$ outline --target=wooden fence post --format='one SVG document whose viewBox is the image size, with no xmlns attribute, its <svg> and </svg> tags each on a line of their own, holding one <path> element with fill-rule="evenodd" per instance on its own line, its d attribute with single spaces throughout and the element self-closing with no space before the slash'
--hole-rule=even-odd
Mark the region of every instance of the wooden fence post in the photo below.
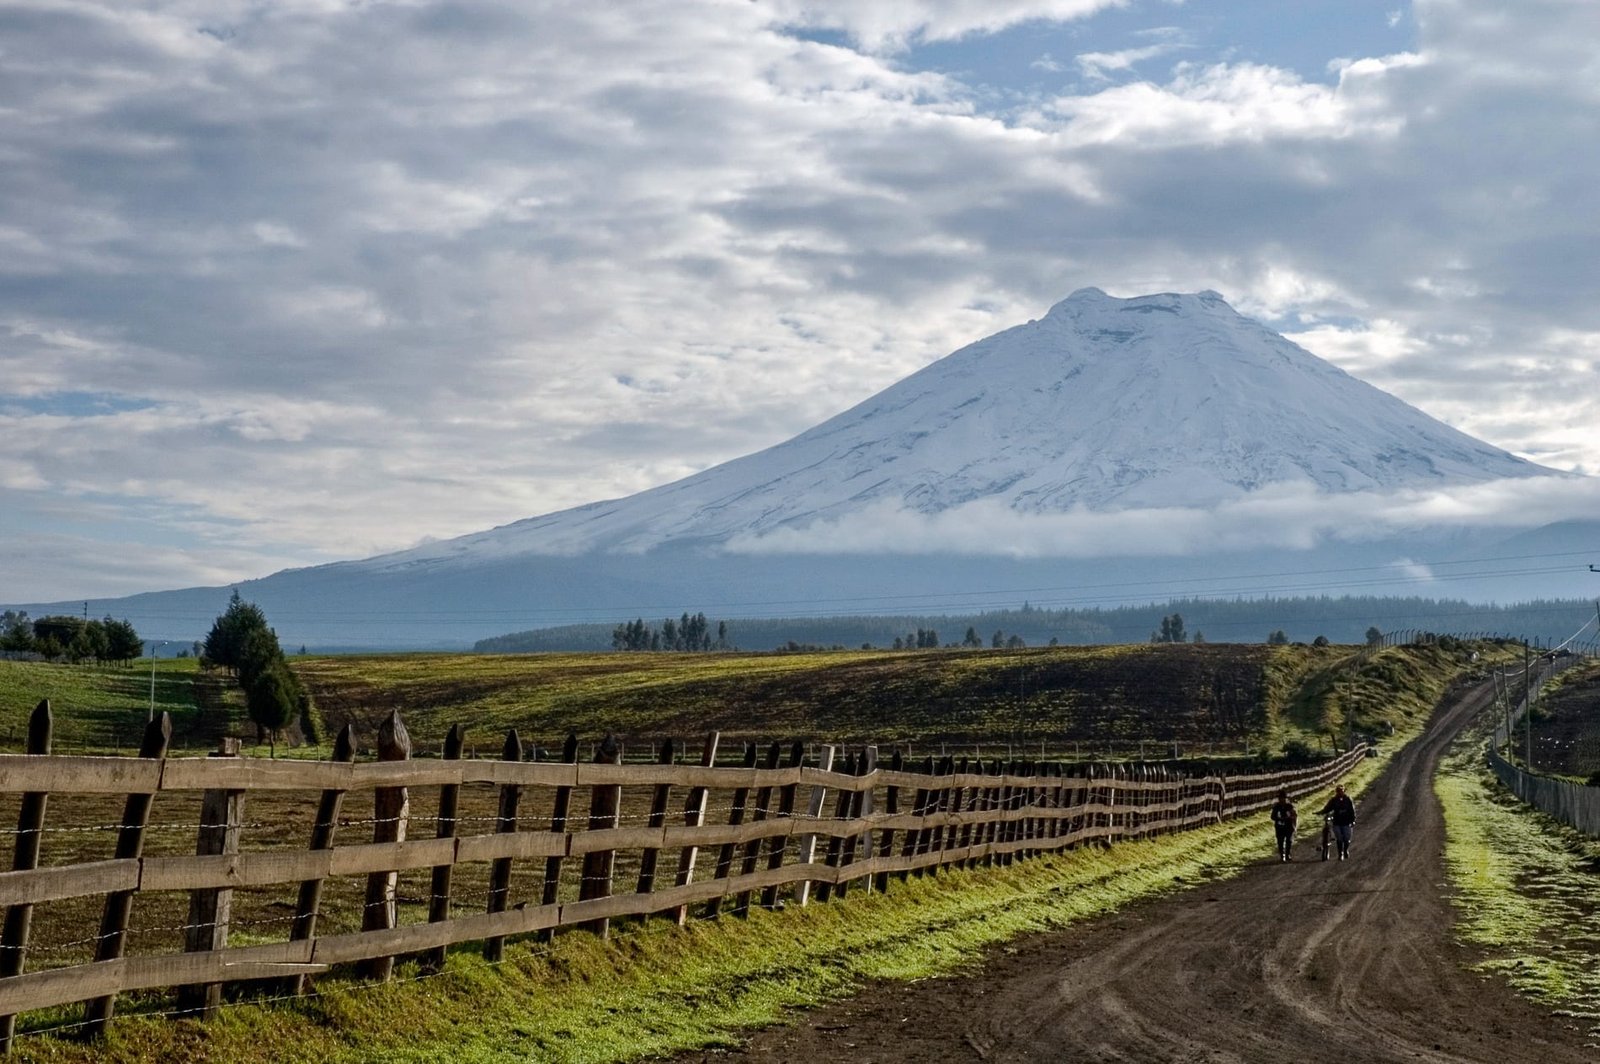
<svg viewBox="0 0 1600 1064">
<path fill-rule="evenodd" d="M 834 830 L 830 834 L 824 862 L 829 869 L 837 869 L 840 865 L 844 842 L 843 838 L 837 831 L 848 818 L 853 804 L 854 791 L 840 788 L 835 802 L 834 817 Z M 815 888 L 817 900 L 828 901 L 834 889 L 831 879 L 818 881 Z M 855 754 L 847 754 L 840 773 L 847 776 L 857 775 Z"/>
<path fill-rule="evenodd" d="M 986 817 L 983 826 L 983 840 L 986 849 L 982 859 L 984 868 L 992 868 L 1000 861 L 994 850 L 994 846 L 1003 840 L 1004 823 L 1000 818 L 1004 811 L 1004 789 L 996 778 L 994 784 L 984 789 Z M 989 775 L 1000 778 L 1007 772 L 1007 762 L 997 758 L 991 763 Z"/>
<path fill-rule="evenodd" d="M 770 849 L 767 868 L 774 871 L 781 868 L 784 860 L 788 837 L 787 831 L 790 825 L 785 823 L 784 833 L 771 836 Z M 798 793 L 798 781 L 784 786 L 780 791 L 779 820 L 792 821 Z M 760 904 L 770 910 L 779 907 L 778 896 L 780 888 L 774 883 L 763 889 Z M 798 769 L 805 758 L 805 744 L 796 740 L 791 747 L 787 767 Z"/>
<path fill-rule="evenodd" d="M 749 787 L 739 787 L 734 790 L 730 810 L 728 826 L 738 826 L 743 823 L 749 795 Z M 728 878 L 731 872 L 736 843 L 728 842 L 721 846 L 713 878 L 720 880 Z M 755 768 L 757 761 L 757 746 L 752 742 L 746 742 L 743 763 L 744 768 Z M 714 919 L 720 914 L 723 898 L 719 896 L 709 899 L 705 917 Z"/>
<path fill-rule="evenodd" d="M 885 857 L 892 856 L 895 830 L 891 827 L 880 830 L 875 852 Z M 899 814 L 898 786 L 890 785 L 886 788 L 885 807 L 885 814 L 891 817 Z M 876 892 L 883 893 L 887 891 L 890 872 L 886 870 L 877 873 L 873 880 L 873 888 Z M 891 755 L 890 768 L 892 772 L 900 772 L 903 768 L 903 755 L 897 750 Z"/>
<path fill-rule="evenodd" d="M 685 808 L 684 826 L 692 829 L 704 826 L 709 788 L 697 785 L 689 790 Z M 700 847 L 692 844 L 684 847 L 680 854 L 679 866 L 675 878 L 675 884 L 680 887 L 689 885 L 692 881 Z M 707 734 L 702 750 L 701 767 L 709 768 L 714 766 L 720 737 L 720 732 L 712 731 Z M 684 926 L 688 919 L 688 905 L 679 905 L 674 912 L 673 917 L 678 926 Z"/>
<path fill-rule="evenodd" d="M 547 856 L 541 900 L 543 906 L 555 905 L 558 900 L 563 861 L 563 856 Z M 571 786 L 558 786 L 555 790 L 550 832 L 565 835 L 570 808 Z M 569 734 L 563 746 L 562 763 L 576 765 L 578 756 L 578 741 L 575 734 Z M 553 941 L 555 927 L 547 927 L 539 931 L 537 940 L 544 943 Z"/>
<path fill-rule="evenodd" d="M 12 867 L 14 871 L 27 871 L 38 867 L 48 792 L 25 792 L 21 799 Z M 3 932 L 0 936 L 0 979 L 21 974 L 30 935 L 33 905 L 16 903 L 6 910 Z M 30 716 L 26 750 L 29 755 L 49 756 L 51 749 L 53 723 L 48 699 L 39 702 Z M 15 1014 L 0 1015 L 0 1054 L 9 1053 L 15 1030 Z"/>
<path fill-rule="evenodd" d="M 971 854 L 972 846 L 982 843 L 984 826 L 977 815 L 985 809 L 985 789 L 981 786 L 968 787 L 964 810 L 967 821 L 961 828 L 959 847 L 968 854 L 962 862 L 962 867 L 969 869 L 978 866 L 979 858 Z M 981 758 L 975 758 L 969 764 L 964 757 L 962 771 L 981 776 L 985 774 L 985 768 Z"/>
<path fill-rule="evenodd" d="M 345 790 L 330 787 L 322 792 L 309 846 L 310 851 L 332 850 Z M 319 914 L 323 880 L 316 878 L 303 881 L 300 887 L 295 918 L 290 934 L 290 941 L 306 941 L 314 938 Z M 355 755 L 352 726 L 347 722 L 337 736 L 331 759 L 333 763 L 353 763 Z M 291 978 L 292 992 L 298 995 L 305 993 L 309 984 L 308 975 L 301 974 Z"/>
<path fill-rule="evenodd" d="M 636 893 L 647 894 L 653 891 L 660 850 L 656 847 L 647 847 L 642 853 Z M 659 783 L 654 788 L 647 826 L 652 830 L 664 827 L 670 798 L 670 783 Z M 670 738 L 663 741 L 659 751 L 657 764 L 669 767 L 675 763 L 676 749 L 675 743 Z"/>
<path fill-rule="evenodd" d="M 965 799 L 965 788 L 957 785 L 954 780 L 950 780 L 946 789 L 949 795 L 945 811 L 959 816 L 962 812 Z M 947 851 L 956 849 L 959 841 L 960 825 L 953 822 L 941 828 L 943 836 L 942 848 Z M 963 774 L 967 771 L 968 757 L 963 755 L 958 758 L 953 757 L 946 760 L 946 771 L 952 774 Z M 952 860 L 943 862 L 948 866 L 958 863 Z"/>
<path fill-rule="evenodd" d="M 807 818 L 814 822 L 820 818 L 825 805 L 827 787 L 819 785 L 813 787 L 808 799 Z M 802 864 L 810 864 L 814 862 L 817 836 L 814 832 L 801 837 L 798 860 Z M 819 771 L 832 772 L 838 748 L 830 745 L 822 746 L 819 761 Z M 798 902 L 803 907 L 809 903 L 812 881 L 808 879 L 798 882 L 796 887 Z"/>
<path fill-rule="evenodd" d="M 405 841 L 409 811 L 408 787 L 375 787 L 373 843 L 391 843 Z M 398 918 L 396 892 L 398 872 L 370 872 L 367 883 L 362 925 L 362 931 L 386 930 L 396 927 Z M 379 729 L 377 738 L 378 760 L 384 762 L 409 760 L 412 751 L 409 735 L 396 710 L 392 712 Z M 392 975 L 394 956 L 383 956 L 364 961 L 361 967 L 364 976 L 385 983 Z"/>
<path fill-rule="evenodd" d="M 855 863 L 857 848 L 864 848 L 863 859 L 871 859 L 871 832 L 854 831 L 845 838 L 840 867 L 846 868 Z M 851 792 L 847 816 L 850 821 L 858 821 L 872 812 L 873 802 L 872 790 L 868 788 Z M 856 775 L 861 778 L 870 775 L 876 770 L 877 746 L 866 746 L 858 760 Z M 846 896 L 849 880 L 848 876 L 841 879 L 838 886 L 838 896 L 842 899 Z"/>
<path fill-rule="evenodd" d="M 755 838 L 746 843 L 741 867 L 741 875 L 750 875 L 756 871 L 763 840 Z M 765 821 L 769 814 L 773 787 L 769 784 L 758 788 L 752 823 Z M 735 916 L 748 916 L 752 891 L 746 890 L 739 893 L 734 909 Z M 779 741 L 773 741 L 770 746 L 765 766 L 768 770 L 775 770 L 778 766 L 782 751 Z"/>
<path fill-rule="evenodd" d="M 581 901 L 611 897 L 616 850 L 589 851 L 584 857 L 579 897 Z M 615 829 L 619 824 L 622 786 L 618 784 L 595 784 L 592 789 L 588 831 Z M 607 733 L 596 752 L 595 764 L 621 765 L 623 748 L 611 733 Z M 609 917 L 587 921 L 583 926 L 603 939 L 609 935 Z"/>
<path fill-rule="evenodd" d="M 435 866 L 431 873 L 428 923 L 439 923 L 449 920 L 452 899 L 454 862 Z M 454 838 L 458 830 L 459 784 L 441 784 L 436 825 L 436 838 Z M 455 722 L 447 734 L 442 753 L 442 760 L 453 761 L 461 759 L 464 744 L 464 733 L 460 724 Z M 446 947 L 439 946 L 426 951 L 421 958 L 421 967 L 428 972 L 442 971 L 446 962 Z"/>
<path fill-rule="evenodd" d="M 492 861 L 486 912 L 492 914 L 504 912 L 508 904 L 510 880 L 513 862 L 511 857 L 499 857 Z M 495 833 L 500 834 L 516 832 L 522 786 L 514 783 L 503 783 L 500 788 Z M 507 731 L 502 750 L 502 762 L 520 763 L 523 755 L 523 747 L 516 729 L 512 728 Z M 493 963 L 503 960 L 505 936 L 491 936 L 483 942 L 483 955 L 485 960 Z"/>
<path fill-rule="evenodd" d="M 244 790 L 212 789 L 203 793 L 196 849 L 197 857 L 239 853 Z M 232 888 L 213 888 L 191 892 L 188 920 L 185 930 L 185 952 L 203 952 L 226 949 L 231 918 Z M 213 1018 L 221 1002 L 222 983 L 210 983 L 179 987 L 177 1011 L 204 1019 Z M 211 757 L 239 758 L 239 740 L 225 737 Z"/>
<path fill-rule="evenodd" d="M 135 890 L 120 890 L 107 895 L 95 953 L 96 962 L 118 959 L 123 956 Z M 144 836 L 154 795 L 144 793 L 127 795 L 115 852 L 115 859 L 136 859 L 142 856 Z M 169 748 L 172 728 L 170 714 L 164 711 L 146 725 L 138 756 L 148 759 L 164 759 Z M 92 999 L 86 1007 L 84 1033 L 90 1040 L 103 1038 L 114 1012 L 115 993 Z"/>
<path fill-rule="evenodd" d="M 950 811 L 952 796 L 952 790 L 950 776 L 954 770 L 954 758 L 947 755 L 940 759 L 937 770 L 942 779 L 936 794 L 933 811 L 935 815 L 942 816 Z M 941 824 L 933 829 L 930 839 L 931 851 L 942 855 L 946 849 L 946 826 Z M 936 875 L 943 869 L 945 863 L 942 857 L 929 868 L 930 873 Z"/>
<path fill-rule="evenodd" d="M 902 858 L 913 858 L 922 854 L 924 828 L 920 825 L 907 829 L 902 847 Z M 926 787 L 916 788 L 911 811 L 913 816 L 919 819 L 927 815 L 930 790 Z M 899 877 L 903 882 L 911 875 L 921 878 L 924 872 L 920 867 L 914 870 L 904 869 L 899 872 Z M 925 776 L 932 772 L 932 761 L 930 756 L 925 762 L 921 774 Z"/>
</svg>

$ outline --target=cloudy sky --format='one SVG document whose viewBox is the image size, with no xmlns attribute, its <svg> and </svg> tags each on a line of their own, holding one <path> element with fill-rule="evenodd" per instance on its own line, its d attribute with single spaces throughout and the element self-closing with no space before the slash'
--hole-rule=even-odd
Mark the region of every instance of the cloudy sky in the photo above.
<svg viewBox="0 0 1600 1064">
<path fill-rule="evenodd" d="M 1117 295 L 1210 288 L 1354 374 L 1489 442 L 1556 468 L 1600 474 L 1600 37 L 1589 0 L 1298 0 L 630 0 L 616 3 L 381 0 L 0 0 L 0 601 L 33 601 L 215 583 L 410 546 L 664 483 L 802 431 L 963 344 L 1033 317 L 1075 288 L 1093 284 Z"/>
</svg>

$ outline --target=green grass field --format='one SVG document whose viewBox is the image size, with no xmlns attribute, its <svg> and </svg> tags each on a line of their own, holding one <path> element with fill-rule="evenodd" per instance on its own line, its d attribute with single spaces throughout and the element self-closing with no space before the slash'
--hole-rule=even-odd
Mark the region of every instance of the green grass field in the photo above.
<svg viewBox="0 0 1600 1064">
<path fill-rule="evenodd" d="M 726 1041 L 744 1026 L 782 1020 L 793 1008 L 841 994 L 868 977 L 914 978 L 968 963 L 982 946 L 1108 910 L 1140 896 L 1227 872 L 1262 843 L 1258 824 L 1227 825 L 1188 835 L 1057 855 L 999 870 L 950 873 L 874 896 L 678 929 L 624 921 L 609 945 L 580 933 L 562 934 L 551 948 L 516 942 L 506 963 L 490 967 L 471 946 L 454 952 L 445 975 L 425 979 L 403 964 L 399 984 L 376 989 L 343 977 L 324 979 L 310 1000 L 262 1004 L 246 996 L 207 1027 L 139 1016 L 169 1007 L 165 993 L 127 996 L 109 1046 L 89 1049 L 38 1031 L 78 1021 L 75 1007 L 28 1015 L 16 1060 L 619 1060 Z M 853 737 L 938 735 L 928 704 L 955 706 L 972 691 L 1003 693 L 1008 676 L 1025 667 L 1038 684 L 1018 697 L 1063 731 L 1126 736 L 1258 714 L 1258 736 L 1310 737 L 1347 711 L 1364 713 L 1362 728 L 1395 722 L 1394 748 L 1411 736 L 1450 681 L 1482 666 L 1435 647 L 1395 648 L 1364 656 L 1350 648 L 1132 647 L 906 654 L 431 656 L 295 659 L 334 724 L 342 715 L 362 723 L 399 707 L 423 750 L 453 720 L 466 720 L 492 750 L 507 723 L 540 737 L 650 727 L 790 737 L 846 721 Z M 128 747 L 148 711 L 149 672 L 0 662 L 0 725 L 18 738 L 37 697 L 51 697 L 67 751 Z M 156 705 L 172 711 L 196 751 L 209 731 L 243 726 L 237 710 L 189 661 L 159 663 Z M 47 864 L 109 856 L 118 801 L 52 796 Z M 83 962 L 98 912 L 95 898 L 39 906 L 29 969 Z M 247 804 L 244 849 L 303 848 L 315 794 L 254 795 Z M 235 943 L 280 940 L 286 915 L 284 892 L 249 887 L 235 892 Z M 187 900 L 175 894 L 140 899 L 130 951 L 169 952 Z M 162 794 L 153 815 L 147 853 L 193 853 L 195 811 Z M 352 930 L 364 884 L 355 877 L 334 877 L 325 896 L 327 930 Z M 402 876 L 405 922 L 425 917 L 426 870 Z M 974 733 L 972 720 L 956 720 L 951 732 L 1000 742 L 1017 718 L 999 714 Z M 538 866 L 520 861 L 511 889 L 519 902 L 536 889 Z M 467 815 L 492 816 L 493 788 L 462 797 Z M 419 795 L 412 816 L 427 818 L 431 795 Z M 14 803 L 0 803 L 0 821 L 15 817 Z M 1362 763 L 1358 779 L 1377 771 L 1377 760 Z M 755 709 L 769 695 L 782 709 Z M 1242 700 L 1224 713 L 1230 689 Z"/>
<path fill-rule="evenodd" d="M 296 668 L 317 699 L 330 733 L 348 720 L 368 734 L 391 709 L 398 709 L 417 741 L 436 745 L 450 724 L 460 721 L 482 742 L 491 742 L 511 726 L 539 742 L 554 743 L 570 731 L 589 737 L 609 730 L 646 744 L 664 736 L 693 740 L 714 727 L 730 739 L 800 738 L 839 742 L 1014 743 L 1023 748 L 1140 740 L 1238 743 L 1279 730 L 1283 699 L 1306 673 L 1352 659 L 1351 649 L 1269 648 L 1259 645 L 1131 646 L 1015 650 L 682 655 L 668 654 L 428 655 L 297 659 Z M 1281 676 L 1277 688 L 1266 681 L 1269 662 Z"/>
<path fill-rule="evenodd" d="M 29 718 L 39 700 L 49 699 L 52 706 L 55 753 L 136 751 L 152 707 L 152 672 L 150 659 L 141 659 L 129 665 L 76 666 L 38 662 L 0 661 L 0 750 L 19 751 L 25 746 Z M 154 711 L 171 713 L 176 736 L 198 736 L 206 731 L 197 697 L 195 659 L 158 659 L 154 669 L 153 703 Z"/>
</svg>

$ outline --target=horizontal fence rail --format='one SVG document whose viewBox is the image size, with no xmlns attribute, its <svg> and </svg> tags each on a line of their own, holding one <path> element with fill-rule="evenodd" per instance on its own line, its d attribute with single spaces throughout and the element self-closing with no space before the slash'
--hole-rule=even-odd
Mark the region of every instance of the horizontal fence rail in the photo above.
<svg viewBox="0 0 1600 1064">
<path fill-rule="evenodd" d="M 393 714 L 379 733 L 378 761 L 356 762 L 348 727 L 326 763 L 238 757 L 236 743 L 207 758 L 166 757 L 166 718 L 153 721 L 139 757 L 51 756 L 49 709 L 35 711 L 27 754 L 0 755 L 0 798 L 17 810 L 13 871 L 0 873 L 0 901 L 7 914 L 0 949 L 0 1049 L 9 1048 L 19 1014 L 85 1002 L 83 1030 L 95 1036 L 110 1022 L 118 994 L 176 989 L 181 1013 L 204 1017 L 216 1009 L 223 988 L 265 979 L 296 994 L 338 965 L 380 982 L 404 956 L 436 971 L 448 948 L 476 942 L 494 960 L 509 939 L 580 927 L 604 935 L 614 919 L 661 917 L 682 922 L 697 907 L 709 915 L 822 901 L 947 868 L 1002 865 L 1043 852 L 1189 829 L 1266 809 L 1280 789 L 1299 796 L 1329 785 L 1365 756 L 1364 745 L 1314 766 L 1258 774 L 1184 773 L 1174 766 L 928 757 L 913 767 L 899 753 L 883 762 L 871 745 L 853 753 L 826 746 L 807 764 L 804 745 L 746 750 L 740 766 L 716 766 L 717 734 L 708 736 L 697 763 L 675 763 L 681 748 L 665 743 L 654 762 L 621 764 L 621 746 L 609 737 L 583 762 L 572 738 L 553 762 L 528 762 L 513 731 L 499 760 L 462 758 L 462 732 L 453 728 L 440 759 L 413 760 L 403 725 Z M 53 905 L 81 922 L 86 937 L 63 944 L 30 944 L 30 927 Z M 116 822 L 49 824 L 49 800 L 123 805 Z M 82 841 L 97 831 L 116 838 L 111 854 L 85 860 Z M 169 926 L 153 927 L 135 917 L 147 910 L 173 914 Z M 163 933 L 183 933 L 170 950 L 144 945 Z M 182 852 L 170 852 L 174 830 L 196 840 Z M 256 835 L 270 835 L 275 845 L 251 846 Z"/>
</svg>

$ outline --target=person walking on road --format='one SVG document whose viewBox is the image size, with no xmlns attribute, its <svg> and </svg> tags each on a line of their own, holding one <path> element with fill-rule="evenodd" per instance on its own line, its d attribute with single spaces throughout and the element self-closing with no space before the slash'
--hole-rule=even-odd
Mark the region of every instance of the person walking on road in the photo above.
<svg viewBox="0 0 1600 1064">
<path fill-rule="evenodd" d="M 1348 855 L 1355 815 L 1355 807 L 1342 785 L 1336 785 L 1335 794 L 1319 813 L 1323 816 L 1331 816 L 1331 822 L 1340 860 L 1345 860 Z"/>
<path fill-rule="evenodd" d="M 1280 861 L 1287 862 L 1291 859 L 1291 850 L 1297 822 L 1297 811 L 1287 791 L 1281 789 L 1271 809 L 1270 816 L 1275 827 L 1277 850 Z"/>
</svg>

